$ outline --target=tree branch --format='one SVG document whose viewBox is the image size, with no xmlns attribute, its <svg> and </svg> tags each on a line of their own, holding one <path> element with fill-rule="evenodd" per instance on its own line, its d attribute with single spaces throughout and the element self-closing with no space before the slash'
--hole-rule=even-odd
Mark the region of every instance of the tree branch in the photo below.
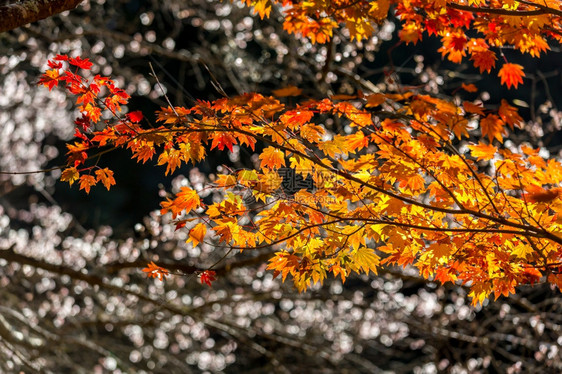
<svg viewBox="0 0 562 374">
<path fill-rule="evenodd" d="M 38 21 L 77 7 L 83 0 L 24 0 L 24 1 L 12 4 L 8 4 L 0 7 L 0 33 L 15 29 L 30 23 Z"/>
<path fill-rule="evenodd" d="M 452 8 L 457 10 L 466 11 L 474 13 L 484 13 L 501 15 L 510 16 L 533 16 L 549 14 L 561 16 L 562 15 L 562 11 L 552 8 L 547 7 L 543 5 L 525 1 L 521 1 L 521 3 L 531 6 L 537 7 L 539 9 L 529 10 L 512 10 L 500 8 L 480 7 L 476 7 L 454 3 L 447 3 L 447 7 Z"/>
</svg>

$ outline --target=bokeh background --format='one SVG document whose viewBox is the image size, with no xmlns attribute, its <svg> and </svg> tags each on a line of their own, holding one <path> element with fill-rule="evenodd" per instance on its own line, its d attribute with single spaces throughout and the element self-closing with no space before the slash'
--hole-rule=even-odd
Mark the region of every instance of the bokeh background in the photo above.
<svg viewBox="0 0 562 374">
<path fill-rule="evenodd" d="M 557 373 L 562 371 L 561 300 L 559 291 L 543 284 L 519 288 L 517 295 L 486 302 L 483 307 L 472 308 L 465 288 L 451 285 L 443 287 L 419 277 L 414 269 L 382 269 L 378 275 L 351 277 L 345 284 L 332 279 L 302 295 L 264 269 L 273 249 L 228 253 L 223 248 L 207 244 L 195 248 L 185 243 L 186 235 L 157 212 L 164 196 L 184 185 L 201 186 L 221 170 L 254 167 L 258 157 L 248 149 L 236 147 L 232 153 L 215 151 L 201 164 L 185 166 L 168 178 L 155 161 L 138 166 L 124 150 L 111 153 L 101 161 L 116 171 L 117 184 L 109 191 L 96 187 L 89 195 L 58 181 L 67 141 L 72 139 L 76 114 L 72 101 L 62 92 L 36 86 L 47 60 L 57 54 L 81 55 L 95 62 L 93 73 L 111 76 L 133 96 L 127 110 L 142 110 L 148 121 L 154 121 L 154 111 L 166 104 L 165 94 L 174 105 L 188 106 L 198 99 L 207 100 L 254 91 L 269 94 L 271 90 L 293 85 L 302 88 L 306 97 L 319 98 L 337 94 L 403 90 L 409 87 L 437 95 L 481 101 L 492 109 L 504 99 L 517 106 L 528 124 L 510 135 L 505 145 L 512 148 L 524 142 L 540 148 L 544 157 L 560 157 L 561 137 L 562 74 L 559 69 L 561 53 L 557 46 L 539 60 L 504 50 L 509 60 L 526 66 L 525 86 L 517 90 L 506 90 L 495 75 L 481 75 L 467 63 L 456 65 L 441 60 L 437 39 L 427 37 L 415 46 L 398 43 L 399 20 L 391 18 L 377 28 L 372 40 L 350 43 L 345 30 L 339 30 L 331 43 L 321 46 L 283 32 L 281 10 L 275 8 L 270 18 L 262 20 L 238 1 L 172 0 L 87 0 L 75 10 L 0 35 L 0 277 L 0 372 L 91 373 L 439 373 Z M 215 265 L 219 278 L 211 288 L 200 284 L 196 276 L 174 276 L 164 283 L 146 278 L 140 269 L 149 261 L 160 259 L 175 264 L 173 269 L 191 271 Z M 460 90 L 461 83 L 474 83 L 480 90 L 472 94 Z"/>
</svg>

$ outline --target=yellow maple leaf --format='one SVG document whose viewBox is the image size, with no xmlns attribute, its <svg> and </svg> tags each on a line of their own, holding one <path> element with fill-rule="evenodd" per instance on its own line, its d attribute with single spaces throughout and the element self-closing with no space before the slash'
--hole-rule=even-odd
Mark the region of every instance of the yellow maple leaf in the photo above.
<svg viewBox="0 0 562 374">
<path fill-rule="evenodd" d="M 64 170 L 61 175 L 61 181 L 67 181 L 71 185 L 79 178 L 79 174 L 78 170 L 74 167 L 71 167 Z"/>
<path fill-rule="evenodd" d="M 361 41 L 363 39 L 368 39 L 373 33 L 374 29 L 370 22 L 365 19 L 360 18 L 358 19 L 350 19 L 346 21 L 346 26 L 349 31 L 351 40 Z"/>
<path fill-rule="evenodd" d="M 354 266 L 362 270 L 363 272 L 368 273 L 371 271 L 375 274 L 377 274 L 377 267 L 380 262 L 380 257 L 375 253 L 373 249 L 363 246 L 362 246 L 355 250 L 350 253 L 350 257 L 352 261 Z"/>
<path fill-rule="evenodd" d="M 471 290 L 468 296 L 472 298 L 472 305 L 475 306 L 479 304 L 481 305 L 486 298 L 491 294 L 492 288 L 490 284 L 486 282 L 476 282 L 471 286 Z"/>
<path fill-rule="evenodd" d="M 251 2 L 255 12 L 259 15 L 262 20 L 265 17 L 269 17 L 272 9 L 272 4 L 270 0 L 259 0 L 257 1 L 253 1 Z"/>
</svg>

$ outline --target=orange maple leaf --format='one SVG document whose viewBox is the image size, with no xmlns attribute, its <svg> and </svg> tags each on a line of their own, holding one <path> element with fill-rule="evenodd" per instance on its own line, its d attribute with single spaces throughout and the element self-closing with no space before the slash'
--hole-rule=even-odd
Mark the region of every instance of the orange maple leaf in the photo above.
<svg viewBox="0 0 562 374">
<path fill-rule="evenodd" d="M 367 103 L 365 106 L 366 108 L 375 107 L 379 106 L 385 102 L 387 98 L 386 95 L 379 93 L 375 93 L 368 96 L 367 97 Z"/>
<path fill-rule="evenodd" d="M 110 189 L 111 185 L 115 185 L 116 184 L 115 180 L 113 176 L 113 171 L 107 168 L 103 168 L 95 171 L 96 177 L 96 181 L 101 181 L 108 191 Z"/>
<path fill-rule="evenodd" d="M 273 147 L 268 147 L 263 150 L 263 153 L 258 157 L 261 161 L 261 168 L 267 167 L 271 169 L 276 169 L 282 166 L 285 166 L 285 161 L 283 151 L 280 150 Z"/>
<path fill-rule="evenodd" d="M 472 53 L 470 58 L 473 62 L 474 67 L 478 67 L 481 74 L 485 71 L 489 73 L 491 69 L 495 67 L 495 64 L 497 59 L 496 55 L 493 51 L 487 50 L 482 50 L 480 51 L 476 51 Z"/>
<path fill-rule="evenodd" d="M 84 189 L 87 193 L 91 192 L 90 191 L 92 185 L 93 186 L 97 183 L 95 177 L 91 175 L 82 175 L 79 180 L 80 190 Z"/>
<path fill-rule="evenodd" d="M 523 78 L 525 75 L 523 71 L 523 66 L 517 64 L 509 63 L 505 63 L 499 71 L 498 75 L 501 79 L 501 84 L 506 84 L 508 88 L 514 87 L 517 88 L 519 83 L 523 83 Z"/>
<path fill-rule="evenodd" d="M 183 211 L 187 214 L 192 210 L 198 208 L 201 204 L 200 199 L 196 191 L 188 187 L 181 187 L 181 191 L 176 194 L 176 198 L 172 201 L 168 198 L 167 201 L 161 203 L 162 208 L 161 211 L 161 215 L 165 214 L 170 210 L 174 219 L 178 215 Z"/>
<path fill-rule="evenodd" d="M 466 112 L 471 113 L 478 114 L 482 116 L 484 116 L 484 108 L 481 106 L 467 101 L 463 101 L 463 106 Z"/>
<path fill-rule="evenodd" d="M 461 86 L 461 88 L 468 92 L 473 93 L 478 91 L 478 88 L 473 84 L 468 84 L 462 83 Z"/>
<path fill-rule="evenodd" d="M 156 265 L 153 261 L 148 264 L 146 268 L 142 269 L 143 272 L 147 273 L 147 276 L 150 277 L 157 278 L 161 281 L 163 281 L 165 277 L 169 275 L 169 271 L 166 269 L 157 265 Z"/>
<path fill-rule="evenodd" d="M 134 151 L 133 158 L 137 158 L 138 160 L 143 162 L 143 165 L 147 160 L 151 160 L 154 155 L 156 151 L 154 147 L 150 145 L 144 144 L 139 147 Z"/>
<path fill-rule="evenodd" d="M 523 125 L 523 121 L 522 117 L 518 113 L 515 107 L 509 105 L 505 99 L 501 99 L 501 105 L 499 109 L 498 113 L 503 120 L 513 129 L 514 126 L 520 127 Z"/>
<path fill-rule="evenodd" d="M 399 36 L 401 41 L 406 42 L 406 44 L 412 43 L 415 45 L 418 41 L 422 39 L 422 31 L 419 26 L 414 23 L 406 23 L 399 32 Z"/>
<path fill-rule="evenodd" d="M 498 299 L 500 295 L 507 297 L 511 294 L 515 294 L 515 286 L 517 285 L 517 281 L 514 279 L 493 279 L 493 290 L 495 297 L 494 301 Z"/>
<path fill-rule="evenodd" d="M 503 142 L 502 132 L 504 132 L 504 127 L 505 123 L 501 119 L 499 116 L 490 114 L 481 120 L 480 124 L 482 136 L 488 136 L 491 143 L 494 138 L 500 140 L 498 141 Z"/>
<path fill-rule="evenodd" d="M 204 240 L 206 233 L 207 229 L 204 223 L 199 223 L 189 231 L 187 242 L 191 241 L 192 242 L 194 247 Z M 176 228 L 177 230 L 177 225 Z"/>
<path fill-rule="evenodd" d="M 233 145 L 238 143 L 237 142 L 236 140 L 231 134 L 224 132 L 214 136 L 211 146 L 211 150 L 217 147 L 220 151 L 224 150 L 225 145 L 229 150 L 231 152 L 233 152 Z"/>
</svg>

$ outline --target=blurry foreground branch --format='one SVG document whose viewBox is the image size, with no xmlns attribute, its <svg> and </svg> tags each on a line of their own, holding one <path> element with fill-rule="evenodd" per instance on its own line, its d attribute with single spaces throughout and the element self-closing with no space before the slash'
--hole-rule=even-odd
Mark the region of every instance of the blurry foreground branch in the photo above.
<svg viewBox="0 0 562 374">
<path fill-rule="evenodd" d="M 25 0 L 15 3 L 9 3 L 0 7 L 0 33 L 14 29 L 25 25 L 34 22 L 47 18 L 62 12 L 76 8 L 83 0 Z"/>
</svg>

